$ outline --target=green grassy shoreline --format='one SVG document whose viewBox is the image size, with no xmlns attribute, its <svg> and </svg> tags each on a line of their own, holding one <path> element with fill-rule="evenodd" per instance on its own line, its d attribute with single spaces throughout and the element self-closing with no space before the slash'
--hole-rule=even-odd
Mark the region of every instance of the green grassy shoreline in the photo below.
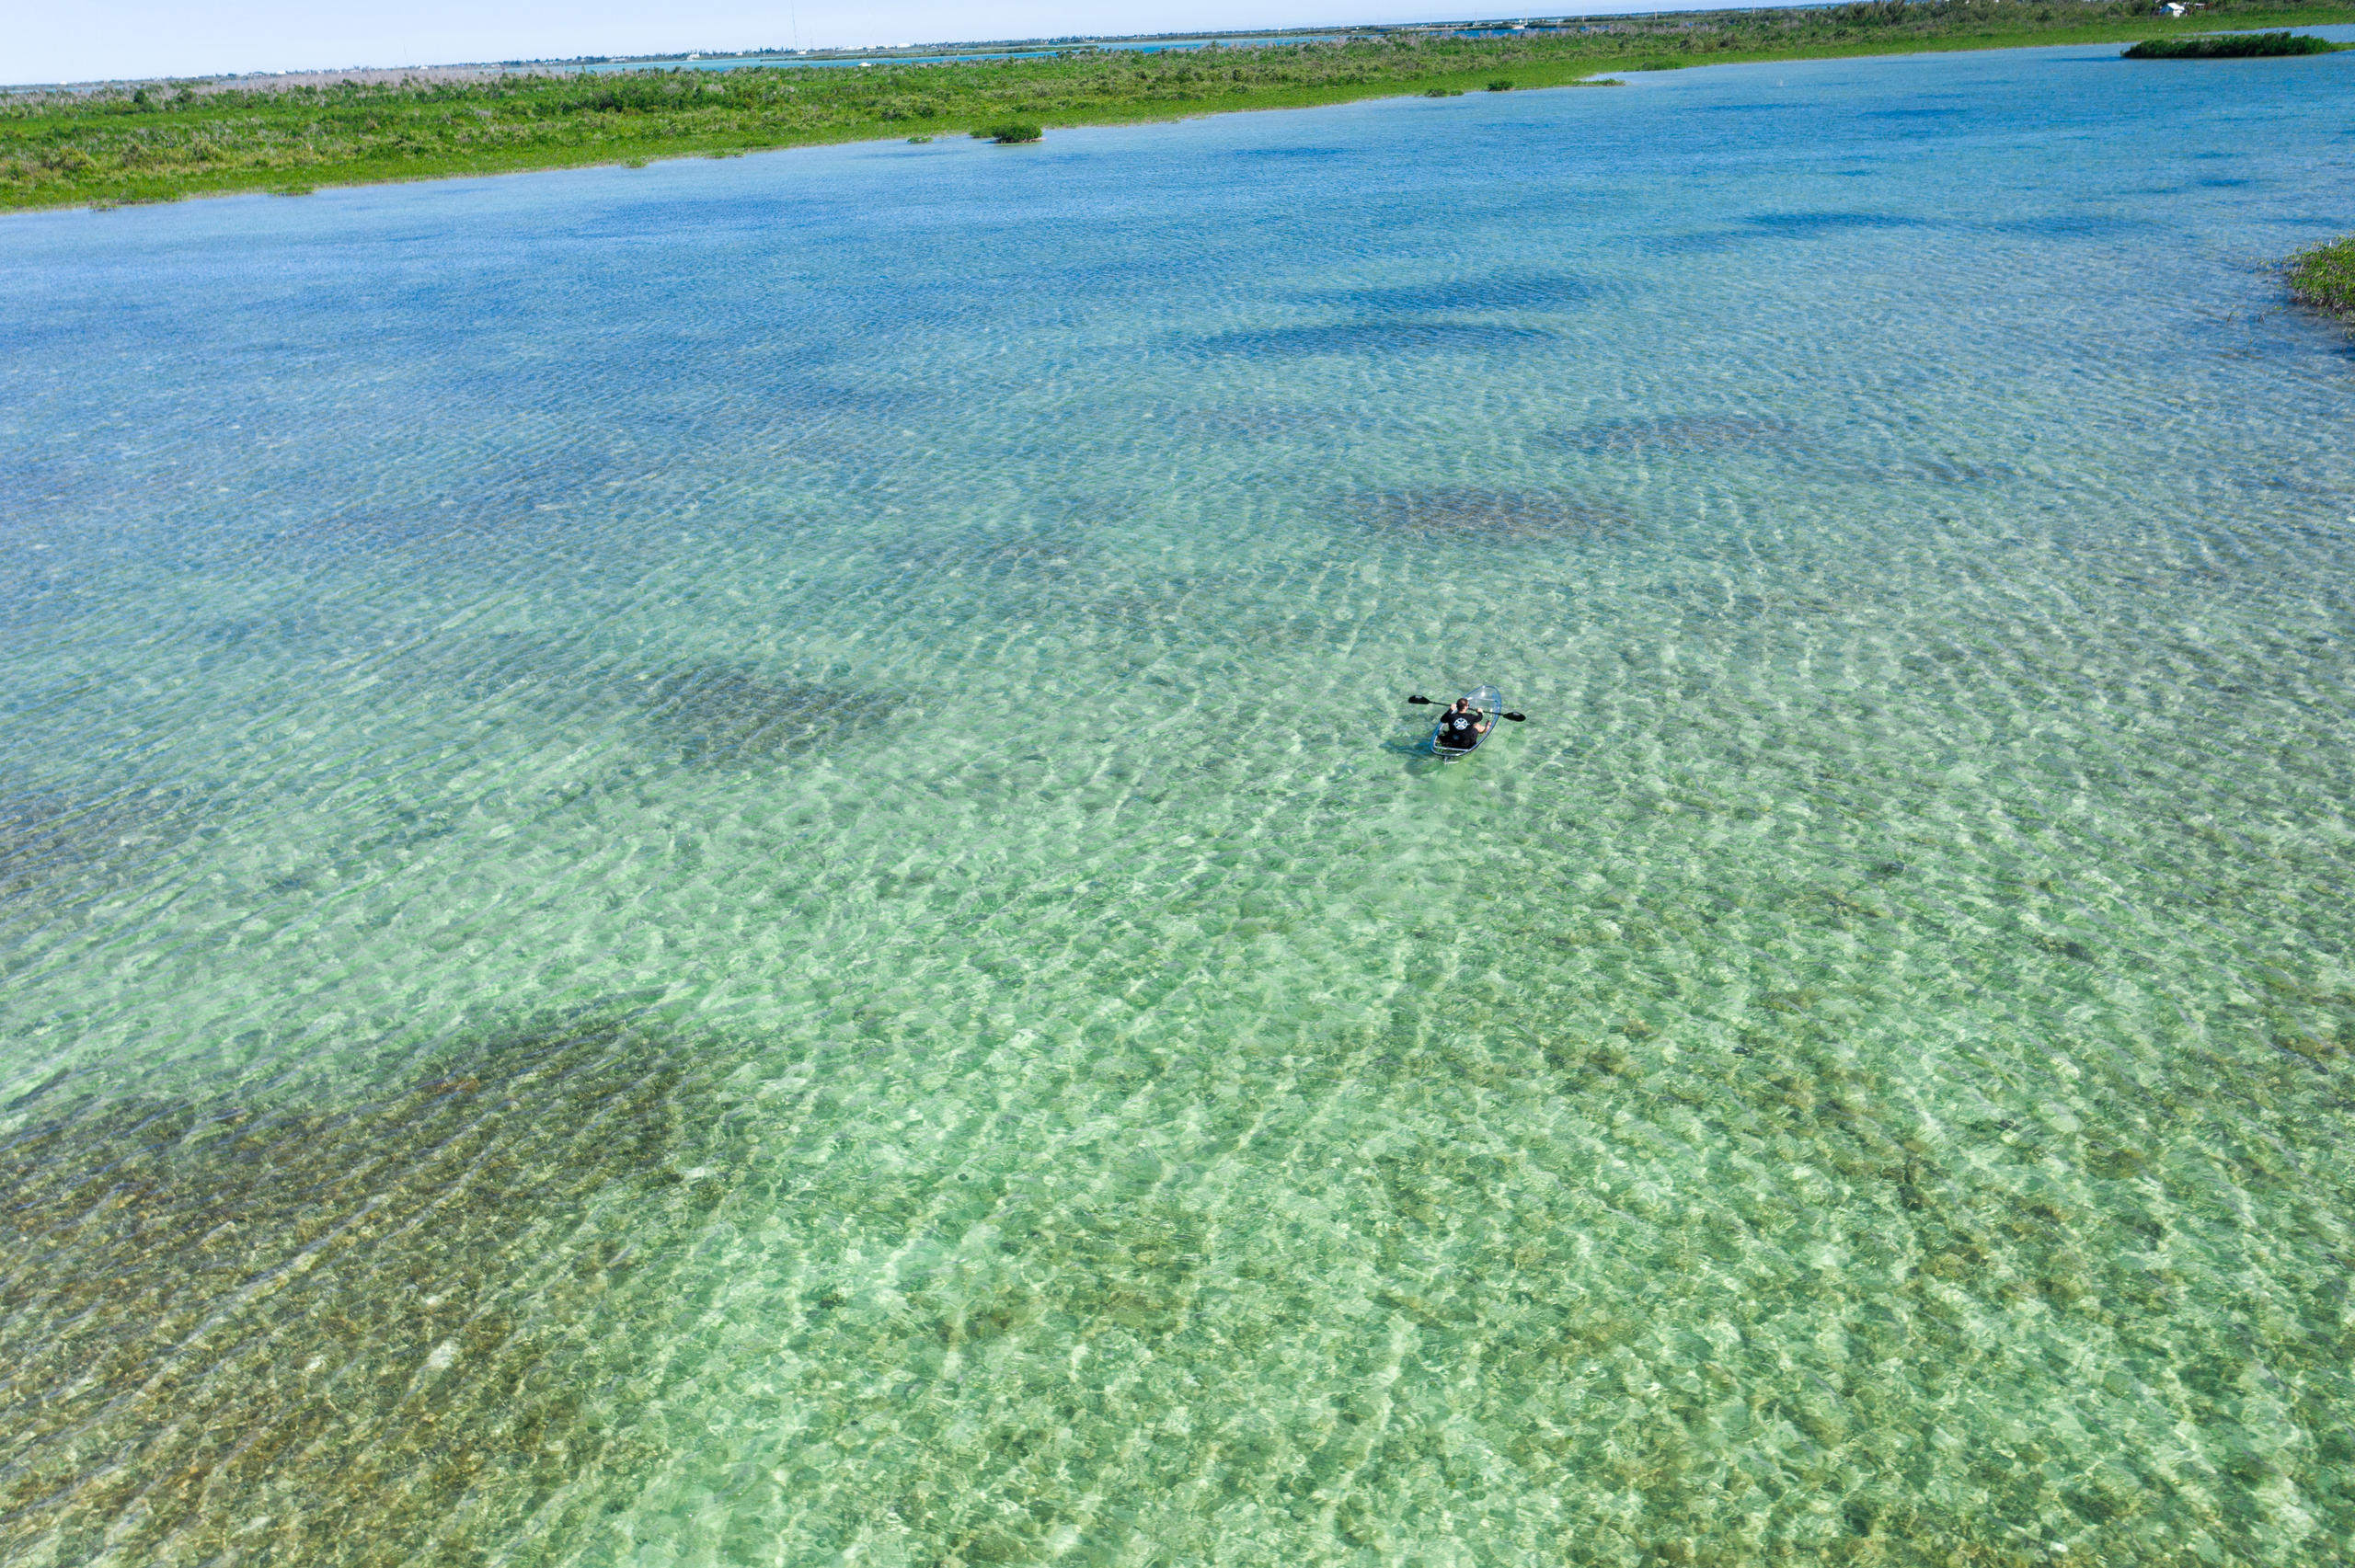
<svg viewBox="0 0 2355 1568">
<path fill-rule="evenodd" d="M 1588 30 L 1565 36 L 1457 40 L 1392 34 L 1350 41 L 1159 54 L 1097 51 L 1042 60 L 818 70 L 796 68 L 517 76 L 463 84 L 362 86 L 201 92 L 190 86 L 28 95 L 0 104 L 0 212 L 180 200 L 184 198 L 563 168 L 976 131 L 1014 120 L 1048 126 L 1109 125 L 1483 88 L 1501 79 L 1521 89 L 1572 86 L 1607 74 L 1704 64 L 2141 40 L 2216 31 L 2355 22 L 2355 5 L 2339 0 L 2219 0 L 2194 19 L 2154 18 L 2139 0 L 1875 0 L 1818 11 L 1741 11 L 1581 19 Z"/>
</svg>

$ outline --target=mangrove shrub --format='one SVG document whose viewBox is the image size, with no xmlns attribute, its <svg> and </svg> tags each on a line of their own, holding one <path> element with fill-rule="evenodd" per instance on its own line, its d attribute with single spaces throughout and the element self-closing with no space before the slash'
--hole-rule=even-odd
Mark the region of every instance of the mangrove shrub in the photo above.
<svg viewBox="0 0 2355 1568">
<path fill-rule="evenodd" d="M 2301 303 L 2355 321 L 2355 235 L 2350 235 L 2296 253 L 2289 263 L 2289 284 L 2292 296 Z"/>
<path fill-rule="evenodd" d="M 2252 34 L 2196 37 L 2186 39 L 2155 39 L 2140 41 L 2122 52 L 2121 59 L 2223 59 L 2303 55 L 2332 52 L 2341 47 L 2316 37 L 2280 31 Z"/>
</svg>

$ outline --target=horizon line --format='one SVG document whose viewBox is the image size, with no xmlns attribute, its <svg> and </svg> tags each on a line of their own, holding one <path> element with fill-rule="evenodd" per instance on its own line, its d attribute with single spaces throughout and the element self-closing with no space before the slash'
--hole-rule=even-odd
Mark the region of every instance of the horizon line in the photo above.
<svg viewBox="0 0 2355 1568">
<path fill-rule="evenodd" d="M 712 60 L 838 59 L 986 50 L 1138 44 L 1166 40 L 1314 40 L 1433 29 L 1509 29 L 1675 15 L 1831 7 L 1840 0 L 1772 0 L 1765 4 L 1676 6 L 1641 9 L 1336 25 L 1315 27 L 1180 30 L 1133 34 L 1099 33 L 1035 38 L 927 41 L 821 48 L 748 48 L 665 52 L 647 54 L 585 54 L 520 59 L 416 63 L 390 65 L 350 64 L 276 71 L 227 71 L 178 75 L 129 76 L 0 85 L 0 94 L 101 90 L 117 86 L 253 82 L 362 74 L 460 71 L 529 73 L 536 68 L 602 64 L 661 66 L 667 63 Z"/>
</svg>

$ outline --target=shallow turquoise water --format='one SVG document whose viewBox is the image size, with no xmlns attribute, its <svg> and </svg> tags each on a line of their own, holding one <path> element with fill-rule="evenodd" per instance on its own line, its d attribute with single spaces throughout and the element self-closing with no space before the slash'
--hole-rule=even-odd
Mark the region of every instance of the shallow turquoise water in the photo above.
<svg viewBox="0 0 2355 1568">
<path fill-rule="evenodd" d="M 1054 136 L 1043 147 L 890 146 L 28 219 L 0 224 L 0 1013 L 8 1204 L 0 1304 L 0 1560 L 12 1562 L 2328 1562 L 2355 1551 L 2350 685 L 2355 683 L 2355 354 L 2343 329 L 2283 307 L 2274 258 L 2355 224 L 2355 57 L 2142 67 L 2062 50 L 1683 72 L 1616 89 L 1424 100 Z M 1485 680 L 1532 719 L 1442 775 L 1403 697 Z"/>
</svg>

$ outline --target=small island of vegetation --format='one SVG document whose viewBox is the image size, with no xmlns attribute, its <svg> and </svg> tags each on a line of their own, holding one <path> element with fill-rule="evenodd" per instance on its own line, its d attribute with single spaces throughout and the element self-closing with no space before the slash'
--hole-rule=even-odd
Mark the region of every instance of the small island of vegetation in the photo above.
<svg viewBox="0 0 2355 1568">
<path fill-rule="evenodd" d="M 2333 314 L 2355 325 L 2355 235 L 2350 235 L 2296 253 L 2290 260 L 2288 273 L 2291 295 L 2300 303 Z"/>
<path fill-rule="evenodd" d="M 2229 59 L 2309 55 L 2333 52 L 2346 47 L 2319 38 L 2285 31 L 2275 31 L 2173 39 L 2145 40 L 2124 51 L 2121 58 L 2141 60 L 2158 59 Z"/>
<path fill-rule="evenodd" d="M 789 65 L 592 72 L 566 64 L 485 69 L 477 79 L 245 85 L 189 81 L 0 96 L 0 210 L 115 205 L 246 190 L 297 195 L 327 186 L 740 154 L 787 146 L 969 132 L 1017 143 L 1053 125 L 1110 124 L 1396 96 L 1455 97 L 1471 88 L 1516 91 L 1591 82 L 1604 74 L 1708 63 L 2055 44 L 2124 43 L 2170 26 L 2142 0 L 1866 0 L 1826 7 L 1581 17 L 1506 30 L 1400 27 L 1275 43 L 1155 52 L 1089 45 L 1014 59 L 874 60 L 861 69 L 810 69 Z M 2199 26 L 2293 26 L 2355 20 L 2355 0 L 2211 0 Z"/>
</svg>

